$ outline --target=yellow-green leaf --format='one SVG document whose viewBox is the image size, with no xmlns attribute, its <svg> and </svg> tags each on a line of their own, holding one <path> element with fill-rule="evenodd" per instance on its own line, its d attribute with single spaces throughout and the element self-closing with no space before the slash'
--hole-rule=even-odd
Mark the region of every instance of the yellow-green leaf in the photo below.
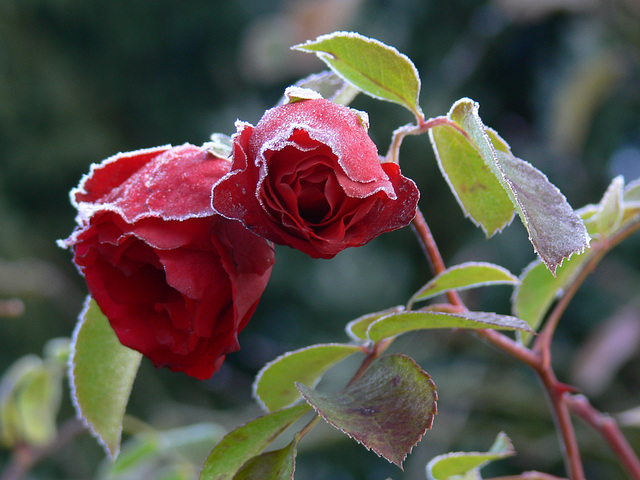
<svg viewBox="0 0 640 480">
<path fill-rule="evenodd" d="M 256 377 L 253 387 L 254 395 L 267 411 L 274 411 L 291 405 L 301 398 L 295 386 L 295 381 L 314 386 L 325 372 L 332 366 L 348 356 L 361 351 L 360 347 L 356 345 L 338 344 L 321 344 L 303 348 L 298 350 L 286 353 L 264 366 Z"/>
<path fill-rule="evenodd" d="M 515 315 L 528 323 L 533 331 L 537 331 L 541 324 L 550 306 L 556 299 L 573 280 L 590 257 L 590 250 L 582 254 L 576 255 L 565 261 L 557 270 L 555 277 L 540 260 L 533 261 L 523 272 L 520 278 L 520 283 L 514 291 L 512 302 L 512 310 Z M 531 337 L 525 333 L 520 336 L 522 341 L 525 345 Z"/>
<path fill-rule="evenodd" d="M 502 230 L 511 223 L 515 215 L 515 209 L 511 200 L 499 181 L 469 139 L 453 126 L 443 125 L 430 129 L 429 134 L 439 167 L 453 194 L 465 215 L 489 237 Z M 453 108 L 449 115 L 451 119 Z"/>
<path fill-rule="evenodd" d="M 500 432 L 491 448 L 488 452 L 455 452 L 437 456 L 430 461 L 427 466 L 427 475 L 430 480 L 449 480 L 458 479 L 468 473 L 479 470 L 483 466 L 489 462 L 511 456 L 515 454 L 512 443 L 505 433 Z M 479 474 L 474 477 L 470 478 L 479 478 Z"/>
<path fill-rule="evenodd" d="M 463 290 L 481 286 L 485 286 L 501 284 L 519 284 L 518 278 L 502 267 L 494 264 L 482 262 L 468 262 L 462 264 L 453 266 L 437 275 L 417 292 L 416 292 L 409 303 L 427 299 L 449 290 Z"/>
<path fill-rule="evenodd" d="M 247 461 L 259 454 L 276 438 L 285 430 L 311 409 L 308 405 L 302 404 L 268 414 L 258 418 L 234 430 L 225 436 L 211 452 L 205 461 L 198 480 L 231 480 Z"/>
<path fill-rule="evenodd" d="M 233 480 L 293 480 L 295 468 L 295 460 L 297 452 L 297 445 L 300 437 L 297 433 L 291 442 L 286 446 L 280 449 L 260 454 L 246 462 L 244 466 L 238 472 L 233 478 Z"/>
<path fill-rule="evenodd" d="M 112 459 L 117 456 L 120 446 L 123 418 L 141 358 L 141 354 L 120 344 L 106 317 L 102 313 L 96 302 L 88 298 L 73 335 L 72 352 L 70 367 L 70 378 L 73 401 L 78 415 L 89 427 Z"/>
<path fill-rule="evenodd" d="M 410 111 L 418 118 L 423 118 L 418 102 L 420 90 L 420 80 L 417 70 L 409 58 L 399 52 L 394 48 L 374 39 L 369 38 L 353 32 L 336 32 L 321 36 L 314 40 L 291 47 L 296 50 L 314 53 L 330 67 L 338 75 L 365 93 L 373 97 L 402 105 Z"/>
<path fill-rule="evenodd" d="M 473 329 L 490 329 L 532 331 L 526 322 L 515 317 L 486 312 L 464 312 L 454 314 L 450 313 L 426 311 L 411 311 L 386 316 L 371 324 L 368 331 L 369 338 L 375 342 L 401 334 L 412 331 L 428 329 L 456 328 Z"/>
<path fill-rule="evenodd" d="M 398 306 L 379 312 L 372 313 L 364 315 L 353 320 L 346 325 L 346 333 L 352 338 L 357 341 L 368 341 L 367 330 L 371 324 L 379 319 L 392 313 L 398 313 L 404 310 L 404 306 Z"/>
</svg>

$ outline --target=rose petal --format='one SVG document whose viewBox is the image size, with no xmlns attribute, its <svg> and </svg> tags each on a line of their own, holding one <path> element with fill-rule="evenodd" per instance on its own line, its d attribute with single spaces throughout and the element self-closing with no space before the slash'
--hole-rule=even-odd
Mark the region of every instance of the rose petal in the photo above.
<svg viewBox="0 0 640 480">
<path fill-rule="evenodd" d="M 71 237 L 59 244 L 74 248 L 74 260 L 85 277 L 89 290 L 108 319 L 121 343 L 144 354 L 158 367 L 167 367 L 202 379 L 210 377 L 221 364 L 227 354 L 238 349 L 238 332 L 245 326 L 256 307 L 270 275 L 273 262 L 273 249 L 265 240 L 249 232 L 239 222 L 227 220 L 213 213 L 210 202 L 211 186 L 229 170 L 229 161 L 214 157 L 199 147 L 186 145 L 170 149 L 166 147 L 116 156 L 93 168 L 74 192 L 79 212 L 78 227 Z"/>
<path fill-rule="evenodd" d="M 380 163 L 376 148 L 358 117 L 352 110 L 321 99 L 311 99 L 280 106 L 267 111 L 256 127 L 243 123 L 237 123 L 238 131 L 233 137 L 233 154 L 231 171 L 213 186 L 212 208 L 226 218 L 239 220 L 250 230 L 274 242 L 296 248 L 315 258 L 331 258 L 345 248 L 363 245 L 380 234 L 407 225 L 415 215 L 419 193 L 414 183 L 400 174 L 399 168 Z"/>
</svg>

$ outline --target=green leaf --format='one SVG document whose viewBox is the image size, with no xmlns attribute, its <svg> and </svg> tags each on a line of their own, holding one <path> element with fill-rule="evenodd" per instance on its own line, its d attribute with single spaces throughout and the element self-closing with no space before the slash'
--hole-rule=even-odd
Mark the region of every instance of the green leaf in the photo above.
<svg viewBox="0 0 640 480">
<path fill-rule="evenodd" d="M 367 330 L 371 324 L 379 319 L 392 313 L 398 313 L 404 311 L 404 306 L 398 306 L 379 312 L 368 314 L 357 318 L 348 323 L 345 328 L 348 335 L 353 339 L 357 341 L 368 341 Z"/>
<path fill-rule="evenodd" d="M 368 331 L 369 338 L 375 342 L 411 331 L 429 329 L 455 328 L 476 329 L 520 330 L 531 332 L 529 325 L 524 321 L 514 317 L 487 312 L 475 312 L 449 313 L 426 311 L 411 311 L 386 316 L 371 324 Z"/>
<path fill-rule="evenodd" d="M 315 386 L 325 372 L 332 366 L 348 356 L 361 351 L 360 347 L 356 345 L 338 344 L 321 344 L 303 348 L 298 350 L 286 353 L 263 367 L 256 377 L 253 387 L 254 396 L 267 411 L 274 411 L 291 405 L 297 401 L 300 397 L 299 393 L 295 386 L 296 381 Z"/>
<path fill-rule="evenodd" d="M 222 440 L 211 452 L 205 461 L 198 480 L 231 480 L 234 476 L 247 461 L 259 454 L 279 435 L 301 417 L 311 409 L 308 405 L 303 404 L 274 412 L 258 418 L 236 429 L 225 436 Z"/>
<path fill-rule="evenodd" d="M 229 158 L 232 152 L 232 148 L 233 143 L 230 137 L 224 134 L 219 133 L 215 133 L 210 136 L 210 141 L 203 144 L 203 148 L 213 155 L 218 158 L 225 159 Z"/>
<path fill-rule="evenodd" d="M 41 445 L 52 440 L 55 436 L 57 430 L 56 425 L 56 415 L 60 405 L 61 393 L 60 376 L 45 368 L 40 368 L 31 372 L 23 381 L 22 387 L 17 398 L 17 408 L 21 418 L 24 438 L 30 445 Z"/>
<path fill-rule="evenodd" d="M 541 325 L 547 311 L 552 304 L 572 282 L 590 257 L 590 250 L 582 254 L 574 255 L 563 263 L 557 270 L 555 277 L 540 260 L 536 260 L 526 267 L 520 278 L 520 284 L 515 288 L 512 300 L 512 310 L 515 315 L 528 323 L 533 331 L 537 331 Z M 526 344 L 530 338 L 527 334 L 521 336 L 522 342 Z"/>
<path fill-rule="evenodd" d="M 20 358 L 5 371 L 0 382 L 0 444 L 10 448 L 20 444 L 25 444 L 37 447 L 46 444 L 54 438 L 56 433 L 56 418 L 60 405 L 62 393 L 61 379 L 63 374 L 56 364 L 49 365 L 35 355 L 27 355 Z"/>
<path fill-rule="evenodd" d="M 623 177 L 620 176 L 613 179 L 598 205 L 590 205 L 580 210 L 586 225 L 590 233 L 601 238 L 611 237 L 624 228 L 637 221 L 640 214 L 640 182 L 631 183 L 625 187 Z"/>
<path fill-rule="evenodd" d="M 296 434 L 293 440 L 285 447 L 281 449 L 264 453 L 249 460 L 232 479 L 237 480 L 253 480 L 257 479 L 264 480 L 293 480 L 294 476 L 296 451 L 300 435 Z"/>
<path fill-rule="evenodd" d="M 624 190 L 623 198 L 625 202 L 640 202 L 640 178 L 628 183 Z"/>
<path fill-rule="evenodd" d="M 418 118 L 424 118 L 417 101 L 420 91 L 420 79 L 417 71 L 410 59 L 393 48 L 373 39 L 351 32 L 335 32 L 327 35 L 323 35 L 312 41 L 291 47 L 296 50 L 315 53 L 322 60 L 338 75 L 365 93 L 375 98 L 392 102 L 402 105 L 410 111 Z"/>
<path fill-rule="evenodd" d="M 132 471 L 145 465 L 160 457 L 160 451 L 158 439 L 153 435 L 142 435 L 137 438 L 128 441 L 123 444 L 122 449 L 117 459 L 110 465 L 108 478 L 112 478 L 132 472 Z"/>
<path fill-rule="evenodd" d="M 327 422 L 384 458 L 402 468 L 402 463 L 408 454 L 432 425 L 434 417 L 437 412 L 437 397 L 436 388 L 429 375 L 411 358 L 400 354 L 392 354 L 375 359 L 362 376 L 340 393 L 320 393 L 302 384 L 298 384 L 299 391 L 313 407 Z"/>
<path fill-rule="evenodd" d="M 497 437 L 493 445 L 489 451 L 484 453 L 474 452 L 458 452 L 441 455 L 434 458 L 427 464 L 427 475 L 430 480 L 452 480 L 468 473 L 473 473 L 489 462 L 511 456 L 515 454 L 511 441 L 502 431 Z M 479 473 L 477 476 L 472 478 L 479 478 Z"/>
<path fill-rule="evenodd" d="M 447 124 L 430 129 L 429 134 L 438 165 L 453 194 L 465 215 L 489 237 L 502 230 L 511 223 L 515 215 L 515 209 L 511 200 L 499 181 L 469 139 L 457 129 Z M 450 120 L 456 106 L 456 104 L 449 113 Z"/>
<path fill-rule="evenodd" d="M 412 298 L 410 303 L 427 299 L 444 292 L 451 290 L 463 290 L 475 287 L 502 284 L 515 284 L 519 283 L 518 278 L 502 267 L 494 264 L 481 262 L 469 262 L 451 267 L 437 275 L 417 292 Z"/>
<path fill-rule="evenodd" d="M 528 232 L 530 240 L 536 252 L 553 273 L 563 260 L 575 253 L 583 252 L 588 246 L 589 238 L 585 226 L 558 189 L 550 183 L 545 175 L 528 163 L 513 156 L 507 143 L 494 131 L 485 127 L 478 114 L 478 104 L 465 98 L 455 102 L 447 117 L 454 124 L 435 127 L 430 133 L 441 169 L 467 216 L 471 217 L 489 236 L 503 228 L 510 222 L 514 207 Z M 497 185 L 503 188 L 502 195 Z M 508 208 L 507 199 L 512 204 Z"/>
<path fill-rule="evenodd" d="M 188 464 L 198 465 L 201 461 L 211 450 L 211 445 L 220 441 L 224 436 L 225 432 L 222 426 L 208 422 L 188 425 L 167 430 L 154 430 L 147 426 L 134 436 L 124 442 L 117 460 L 108 464 L 97 478 L 115 480 L 119 478 L 126 479 L 140 478 L 146 475 L 154 477 L 148 473 L 160 469 L 165 469 L 173 464 L 177 466 Z M 189 475 L 189 479 L 193 479 L 195 475 Z"/>
<path fill-rule="evenodd" d="M 314 90 L 324 98 L 338 104 L 345 105 L 349 105 L 354 98 L 360 93 L 360 90 L 340 77 L 334 71 L 324 71 L 317 74 L 313 74 L 297 82 L 294 86 Z M 287 101 L 285 96 L 280 103 Z"/>
<path fill-rule="evenodd" d="M 600 208 L 595 217 L 598 227 L 598 232 L 606 238 L 609 234 L 617 229 L 621 222 L 624 211 L 623 206 L 623 198 L 624 178 L 618 175 L 611 183 L 607 189 L 600 203 Z"/>
<path fill-rule="evenodd" d="M 119 452 L 123 419 L 133 383 L 141 360 L 141 354 L 120 344 L 107 319 L 102 313 L 94 300 L 88 299 L 73 336 L 70 370 L 70 378 L 73 401 L 78 414 L 90 428 L 92 432 L 103 446 L 111 459 L 115 458 Z"/>
</svg>

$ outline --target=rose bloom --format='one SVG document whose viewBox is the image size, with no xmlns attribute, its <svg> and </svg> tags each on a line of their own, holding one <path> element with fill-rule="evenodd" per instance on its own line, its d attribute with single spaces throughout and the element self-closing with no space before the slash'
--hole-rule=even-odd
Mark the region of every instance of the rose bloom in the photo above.
<svg viewBox="0 0 640 480">
<path fill-rule="evenodd" d="M 281 105 L 268 110 L 255 127 L 247 123 L 237 122 L 237 131 L 233 138 L 233 160 L 231 171 L 214 185 L 212 205 L 215 211 L 230 219 L 238 219 L 252 231 L 276 243 L 291 246 L 316 258 L 331 258 L 347 247 L 363 245 L 382 233 L 405 226 L 415 217 L 419 193 L 415 183 L 401 174 L 398 164 L 380 162 L 376 146 L 369 137 L 363 119 L 353 110 L 321 98 L 312 98 Z"/>
<path fill-rule="evenodd" d="M 158 367 L 166 367 L 202 379 L 208 378 L 219 368 L 227 354 L 239 349 L 237 334 L 244 328 L 255 309 L 269 278 L 274 260 L 273 249 L 267 241 L 253 234 L 240 224 L 215 214 L 211 208 L 211 186 L 229 171 L 229 161 L 215 157 L 204 149 L 190 145 L 162 147 L 116 155 L 91 168 L 90 172 L 71 193 L 72 202 L 78 209 L 78 227 L 69 239 L 58 243 L 74 250 L 74 261 L 85 278 L 90 292 L 109 321 L 121 343 L 144 354 Z"/>
</svg>

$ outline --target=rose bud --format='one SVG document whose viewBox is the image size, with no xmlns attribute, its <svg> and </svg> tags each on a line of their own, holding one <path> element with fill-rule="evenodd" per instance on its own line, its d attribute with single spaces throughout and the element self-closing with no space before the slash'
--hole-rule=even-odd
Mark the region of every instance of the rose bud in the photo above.
<svg viewBox="0 0 640 480">
<path fill-rule="evenodd" d="M 58 244 L 74 249 L 74 261 L 85 278 L 89 291 L 109 321 L 121 343 L 147 356 L 156 367 L 165 367 L 202 379 L 208 378 L 219 368 L 227 354 L 239 349 L 237 334 L 244 328 L 255 309 L 271 273 L 274 257 L 272 245 L 246 229 L 239 223 L 216 215 L 211 208 L 210 187 L 229 171 L 229 162 L 191 144 L 177 147 L 163 147 L 116 155 L 91 168 L 90 172 L 71 193 L 71 200 L 78 210 L 78 226 L 70 237 Z"/>
<path fill-rule="evenodd" d="M 356 111 L 321 98 L 310 98 L 278 106 L 267 111 L 255 127 L 245 122 L 236 121 L 237 131 L 233 138 L 232 170 L 214 185 L 212 205 L 215 211 L 230 219 L 237 219 L 254 232 L 276 243 L 291 246 L 315 258 L 331 258 L 347 247 L 361 246 L 382 233 L 405 226 L 415 217 L 419 193 L 415 183 L 401 174 L 398 164 L 380 162 L 376 146 L 368 136 L 364 120 Z"/>
</svg>

